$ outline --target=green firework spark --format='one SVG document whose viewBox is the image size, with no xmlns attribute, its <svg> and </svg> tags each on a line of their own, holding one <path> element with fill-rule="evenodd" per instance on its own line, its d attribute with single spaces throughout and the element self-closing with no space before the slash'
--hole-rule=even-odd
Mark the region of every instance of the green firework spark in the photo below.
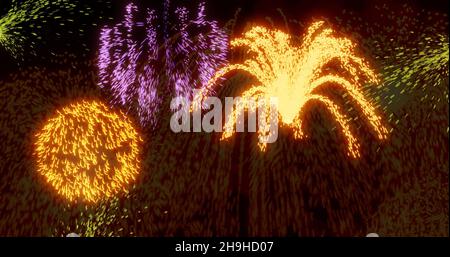
<svg viewBox="0 0 450 257">
<path fill-rule="evenodd" d="M 442 79 L 448 76 L 449 48 L 448 38 L 444 35 L 437 35 L 437 37 L 426 37 L 423 41 L 419 42 L 419 47 L 416 49 L 410 49 L 402 47 L 398 47 L 396 56 L 394 56 L 392 62 L 401 63 L 403 67 L 392 64 L 385 67 L 383 72 L 387 74 L 385 77 L 385 83 L 394 83 L 401 84 L 396 78 L 402 78 L 401 82 L 406 85 L 411 85 L 412 89 L 419 87 L 424 87 L 425 83 L 419 83 L 421 80 L 414 80 L 415 76 L 420 76 L 428 82 L 427 85 L 438 85 Z M 406 88 L 402 90 L 407 90 Z"/>
<path fill-rule="evenodd" d="M 422 35 L 415 45 L 406 47 L 399 45 L 392 50 L 392 54 L 376 57 L 383 66 L 380 70 L 383 83 L 380 87 L 366 87 L 368 94 L 376 103 L 382 107 L 385 112 L 390 113 L 389 120 L 392 121 L 394 113 L 412 101 L 418 103 L 427 103 L 431 104 L 433 109 L 438 105 L 448 102 L 448 92 L 445 85 L 448 80 L 449 48 L 448 36 L 441 34 L 433 35 Z"/>
<path fill-rule="evenodd" d="M 389 116 L 389 122 L 398 123 L 397 112 L 404 107 L 415 103 L 428 104 L 433 109 L 448 101 L 448 90 L 445 84 L 448 80 L 448 21 L 447 14 L 416 9 L 408 5 L 392 8 L 385 5 L 374 7 L 380 14 L 381 20 L 364 19 L 351 12 L 345 12 L 334 19 L 344 33 L 350 35 L 358 41 L 367 56 L 372 56 L 383 81 L 378 88 L 369 85 L 365 87 L 366 94 Z"/>
<path fill-rule="evenodd" d="M 79 37 L 85 34 L 86 26 L 93 25 L 96 23 L 86 24 L 75 22 L 78 17 L 88 17 L 93 15 L 94 9 L 88 5 L 84 5 L 77 1 L 65 0 L 58 0 L 54 1 L 46 0 L 29 0 L 21 1 L 13 0 L 10 8 L 6 14 L 0 17 L 0 45 L 16 59 L 23 59 L 25 52 L 33 55 L 37 55 L 37 47 L 45 41 L 63 38 L 63 34 L 73 34 Z M 46 28 L 51 28 L 51 35 L 44 33 Z M 78 29 L 72 29 L 72 24 L 78 24 Z M 101 1 L 106 6 L 110 6 L 107 1 Z"/>
</svg>

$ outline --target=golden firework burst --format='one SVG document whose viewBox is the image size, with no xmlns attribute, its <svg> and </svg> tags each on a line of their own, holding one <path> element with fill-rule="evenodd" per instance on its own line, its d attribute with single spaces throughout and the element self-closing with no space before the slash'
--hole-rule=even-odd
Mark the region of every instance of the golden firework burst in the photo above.
<svg viewBox="0 0 450 257">
<path fill-rule="evenodd" d="M 84 100 L 71 104 L 57 111 L 56 115 L 48 120 L 40 131 L 36 134 L 35 153 L 38 171 L 55 190 L 59 194 L 72 202 L 82 201 L 87 202 L 95 202 L 101 199 L 108 198 L 121 192 L 127 192 L 128 185 L 136 179 L 139 172 L 140 160 L 139 162 L 140 147 L 142 140 L 128 118 L 122 112 L 112 112 L 103 103 L 96 101 Z"/>
<path fill-rule="evenodd" d="M 338 105 L 331 99 L 318 93 L 318 88 L 330 84 L 339 85 L 355 100 L 370 124 L 379 139 L 385 139 L 388 132 L 382 123 L 374 108 L 360 90 L 362 83 L 378 84 L 380 82 L 377 76 L 364 59 L 357 56 L 354 43 L 349 39 L 337 36 L 333 30 L 325 26 L 324 21 L 317 21 L 310 26 L 304 38 L 301 47 L 291 46 L 292 39 L 289 35 L 277 30 L 272 30 L 259 26 L 254 27 L 245 33 L 243 37 L 232 40 L 231 44 L 232 48 L 246 47 L 251 55 L 242 63 L 230 64 L 218 71 L 214 78 L 195 96 L 192 110 L 200 108 L 204 97 L 210 95 L 219 78 L 232 71 L 239 70 L 247 72 L 255 77 L 259 83 L 242 94 L 243 103 L 237 106 L 225 125 L 222 140 L 233 136 L 236 117 L 243 110 L 255 111 L 256 107 L 244 99 L 261 99 L 269 103 L 271 96 L 278 99 L 278 112 L 282 123 L 291 127 L 295 130 L 295 138 L 299 139 L 307 137 L 303 130 L 302 117 L 306 104 L 311 101 L 316 101 L 323 104 L 334 116 L 346 138 L 348 145 L 348 152 L 351 157 L 360 157 L 359 146 L 357 140 L 350 129 L 349 120 Z M 339 73 L 327 73 L 325 67 L 332 62 L 338 62 L 339 68 L 344 71 Z M 264 139 L 268 130 L 257 131 L 260 139 L 259 147 L 264 151 L 266 146 Z M 271 105 L 260 106 L 267 112 Z"/>
</svg>

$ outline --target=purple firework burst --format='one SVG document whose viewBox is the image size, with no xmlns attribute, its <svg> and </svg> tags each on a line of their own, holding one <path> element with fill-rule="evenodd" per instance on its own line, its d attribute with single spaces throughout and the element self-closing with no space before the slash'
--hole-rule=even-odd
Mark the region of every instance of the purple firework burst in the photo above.
<svg viewBox="0 0 450 257">
<path fill-rule="evenodd" d="M 138 7 L 132 3 L 126 6 L 126 11 L 123 21 L 112 27 L 104 27 L 100 34 L 100 47 L 98 60 L 99 80 L 100 88 L 111 91 L 113 105 L 120 105 L 130 110 L 136 109 L 142 124 L 152 126 L 157 124 L 157 114 L 161 108 L 165 92 L 170 92 L 170 96 L 180 96 L 192 99 L 193 90 L 204 86 L 214 75 L 217 69 L 226 64 L 226 60 L 228 48 L 228 37 L 225 31 L 219 27 L 217 21 L 206 20 L 204 3 L 200 3 L 196 16 L 190 19 L 188 10 L 183 7 L 176 8 L 174 12 L 177 19 L 173 26 L 169 26 L 167 14 L 169 1 L 165 1 L 165 6 L 163 35 L 158 38 L 157 30 L 158 26 L 155 11 L 147 9 L 144 21 L 138 21 Z"/>
</svg>

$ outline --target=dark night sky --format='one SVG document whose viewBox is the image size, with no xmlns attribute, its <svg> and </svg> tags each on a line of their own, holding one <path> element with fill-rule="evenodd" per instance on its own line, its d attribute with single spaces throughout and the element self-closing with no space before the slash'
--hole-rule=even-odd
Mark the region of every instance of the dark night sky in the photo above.
<svg viewBox="0 0 450 257">
<path fill-rule="evenodd" d="M 211 0 L 207 1 L 207 15 L 223 23 L 231 19 L 238 8 L 242 9 L 239 16 L 240 25 L 248 21 L 257 21 L 269 16 L 275 19 L 282 19 L 276 8 L 281 8 L 288 18 L 309 21 L 312 17 L 323 16 L 333 16 L 341 13 L 344 9 L 356 12 L 363 16 L 378 16 L 373 7 L 376 5 L 387 4 L 392 7 L 396 8 L 406 3 L 419 9 L 424 9 L 432 11 L 448 12 L 449 4 L 448 0 L 389 1 L 385 0 L 360 1 L 354 0 L 337 0 L 333 1 L 319 0 L 310 1 L 270 0 L 229 0 L 223 1 Z M 101 4 L 97 4 L 92 0 L 76 0 L 79 1 L 89 3 L 106 12 L 117 20 L 120 20 L 123 15 L 123 7 L 132 0 L 111 0 L 113 4 L 110 10 Z M 17 69 L 17 63 L 6 54 L 3 49 L 0 49 L 0 78 L 4 78 L 4 76 L 13 72 Z M 79 41 L 79 45 L 86 42 L 93 50 L 90 54 L 91 58 L 95 58 L 95 52 L 99 28 L 91 28 L 88 32 L 88 37 L 82 38 L 69 38 L 63 40 Z M 163 1 L 134 0 L 140 6 L 150 7 L 162 11 Z M 183 5 L 188 7 L 197 4 L 200 0 L 171 0 L 171 6 L 178 6 Z M 23 67 L 43 64 L 42 58 L 30 58 L 19 64 Z M 61 42 L 55 42 L 52 47 L 52 41 L 48 45 L 39 50 L 46 54 L 47 48 L 56 47 L 78 54 L 76 47 L 69 49 L 61 48 Z M 12 0 L 1 0 L 0 5 L 0 12 L 3 16 Z M 52 32 L 52 28 L 48 29 Z"/>
<path fill-rule="evenodd" d="M 298 19 L 305 16 L 309 17 L 317 15 L 326 16 L 341 13 L 343 9 L 351 10 L 366 15 L 374 15 L 373 10 L 373 6 L 377 5 L 386 4 L 393 6 L 399 6 L 407 3 L 420 9 L 439 10 L 443 12 L 447 12 L 449 5 L 449 1 L 444 0 L 430 1 L 423 0 L 417 1 L 403 1 L 381 0 L 362 1 L 354 0 L 335 0 L 331 1 L 327 0 L 302 1 L 282 0 L 246 0 L 242 1 L 236 0 L 229 0 L 227 1 L 210 1 L 210 3 L 214 2 L 214 4 L 210 4 L 211 10 L 214 14 L 222 19 L 226 19 L 232 16 L 236 8 L 241 7 L 243 10 L 242 14 L 252 19 L 258 18 L 262 16 L 273 16 L 277 15 L 276 8 L 282 8 L 285 13 L 290 17 Z"/>
</svg>

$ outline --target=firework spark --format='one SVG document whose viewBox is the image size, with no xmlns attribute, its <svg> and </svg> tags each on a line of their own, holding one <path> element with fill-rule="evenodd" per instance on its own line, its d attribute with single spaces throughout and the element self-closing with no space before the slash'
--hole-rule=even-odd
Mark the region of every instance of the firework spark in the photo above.
<svg viewBox="0 0 450 257">
<path fill-rule="evenodd" d="M 75 14 L 85 17 L 93 14 L 93 9 L 89 6 L 81 5 L 75 1 L 65 0 L 54 1 L 44 0 L 33 0 L 17 1 L 13 0 L 11 7 L 5 15 L 0 18 L 0 45 L 6 49 L 15 59 L 23 58 L 25 47 L 29 48 L 31 54 L 36 55 L 37 45 L 46 40 L 43 34 L 43 28 L 53 24 L 62 27 L 66 27 L 70 24 L 73 24 L 76 18 Z M 79 36 L 84 34 L 84 29 L 86 24 L 78 23 L 79 28 L 75 33 Z M 52 34 L 53 39 L 63 36 L 59 32 Z M 70 29 L 66 28 L 69 33 L 74 33 Z"/>
<path fill-rule="evenodd" d="M 256 77 L 260 84 L 244 92 L 242 96 L 244 99 L 255 98 L 261 98 L 267 101 L 271 97 L 276 97 L 280 100 L 278 107 L 282 122 L 295 130 L 295 138 L 301 139 L 306 137 L 302 124 L 302 117 L 306 104 L 311 101 L 321 102 L 335 117 L 347 139 L 348 147 L 348 154 L 353 157 L 358 157 L 360 154 L 357 140 L 350 130 L 348 119 L 331 99 L 316 93 L 317 89 L 322 86 L 330 83 L 338 85 L 345 89 L 358 104 L 376 133 L 379 140 L 387 137 L 387 131 L 372 105 L 368 102 L 360 91 L 362 82 L 379 83 L 379 79 L 364 60 L 355 54 L 355 44 L 347 38 L 334 37 L 332 29 L 324 27 L 324 22 L 320 21 L 312 24 L 309 28 L 301 47 L 295 47 L 290 45 L 291 37 L 280 31 L 274 31 L 258 26 L 245 33 L 244 37 L 236 39 L 231 42 L 232 47 L 247 47 L 253 55 L 241 64 L 231 64 L 221 69 L 208 84 L 195 97 L 193 108 L 200 108 L 200 104 L 205 96 L 209 95 L 218 79 L 230 72 L 236 70 L 243 70 Z M 348 76 L 336 74 L 324 74 L 324 66 L 335 60 L 339 61 L 340 65 L 346 72 Z M 232 131 L 223 133 L 222 139 L 228 138 L 234 133 L 233 129 L 236 119 L 230 118 L 225 125 L 226 131 Z M 255 111 L 244 102 L 234 111 L 239 113 L 244 108 Z M 265 150 L 266 145 L 260 142 L 260 149 Z M 265 137 L 264 132 L 259 131 L 259 137 Z"/>
<path fill-rule="evenodd" d="M 172 95 L 192 98 L 192 93 L 195 85 L 204 86 L 214 75 L 216 70 L 225 63 L 227 48 L 227 35 L 218 25 L 216 21 L 207 20 L 204 13 L 205 7 L 201 2 L 196 18 L 188 20 L 189 13 L 186 8 L 177 8 L 175 12 L 179 18 L 178 25 L 173 27 L 177 34 L 173 37 L 169 37 L 170 31 L 165 29 L 163 42 L 159 43 L 157 39 L 157 32 L 156 15 L 154 11 L 147 9 L 146 20 L 142 22 L 136 20 L 137 6 L 131 3 L 127 6 L 124 20 L 113 27 L 103 27 L 100 38 L 100 53 L 98 63 L 101 88 L 111 91 L 112 95 L 112 104 L 124 106 L 130 109 L 136 106 L 142 124 L 153 126 L 157 123 L 156 116 L 163 100 L 158 91 L 158 86 L 165 78 Z M 145 36 L 145 40 L 139 40 L 136 34 L 143 30 Z"/>
<path fill-rule="evenodd" d="M 385 84 L 390 88 L 398 88 L 398 94 L 409 94 L 418 89 L 423 92 L 428 88 L 432 87 L 436 87 L 441 84 L 444 79 L 448 78 L 449 46 L 448 37 L 444 35 L 438 35 L 434 37 L 426 37 L 420 42 L 418 48 L 410 48 L 398 47 L 395 55 L 385 61 L 388 65 L 385 66 L 383 70 Z M 424 94 L 420 100 L 422 101 L 431 96 Z M 392 99 L 391 94 L 384 97 L 388 100 Z M 448 100 L 448 92 L 444 94 L 445 99 Z M 442 100 L 439 97 L 437 101 Z M 397 65 L 401 62 L 401 66 Z M 437 97 L 443 96 L 434 96 Z"/>
<path fill-rule="evenodd" d="M 48 183 L 52 185 L 58 193 L 71 201 L 83 200 L 89 202 L 95 202 L 103 198 L 108 198 L 120 192 L 127 191 L 127 186 L 136 179 L 139 171 L 139 157 L 141 139 L 124 113 L 111 113 L 106 106 L 99 102 L 83 100 L 65 107 L 58 111 L 55 117 L 48 120 L 45 125 L 36 136 L 36 145 L 35 152 L 37 159 L 38 172 L 43 175 Z"/>
<path fill-rule="evenodd" d="M 386 5 L 373 7 L 381 14 L 382 20 L 371 21 L 363 18 L 352 12 L 346 11 L 334 20 L 346 34 L 352 33 L 353 37 L 361 44 L 368 54 L 376 58 L 383 68 L 380 75 L 383 79 L 383 87 L 366 87 L 364 91 L 387 113 L 394 113 L 411 100 L 422 102 L 428 99 L 435 103 L 448 101 L 448 93 L 441 91 L 438 86 L 448 77 L 448 14 L 423 10 L 418 10 L 406 4 L 397 9 Z M 389 121 L 398 122 L 398 120 L 391 120 L 392 116 L 389 116 Z M 437 91 L 433 93 L 429 90 Z"/>
</svg>

